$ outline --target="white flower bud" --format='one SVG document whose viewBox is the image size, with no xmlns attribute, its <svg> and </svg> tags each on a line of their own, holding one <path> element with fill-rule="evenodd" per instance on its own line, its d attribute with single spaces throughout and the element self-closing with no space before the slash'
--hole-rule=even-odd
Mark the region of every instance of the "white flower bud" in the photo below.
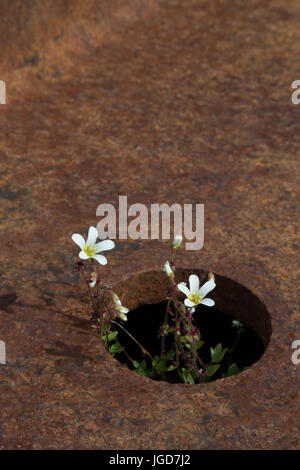
<svg viewBox="0 0 300 470">
<path fill-rule="evenodd" d="M 127 317 L 126 315 L 129 311 L 129 309 L 123 306 L 117 294 L 113 293 L 112 296 L 112 298 L 114 302 L 114 307 L 117 313 L 117 316 L 121 319 L 125 321 L 127 321 Z"/>
<path fill-rule="evenodd" d="M 174 273 L 170 265 L 169 261 L 165 261 L 167 262 L 164 265 L 164 271 L 168 277 L 172 278 L 174 277 Z"/>
<path fill-rule="evenodd" d="M 97 274 L 96 272 L 92 272 L 90 276 L 89 285 L 92 289 L 95 285 L 97 280 Z"/>
<path fill-rule="evenodd" d="M 117 294 L 113 293 L 112 294 L 112 298 L 113 302 L 117 304 L 121 304 L 121 302 Z"/>
<path fill-rule="evenodd" d="M 118 312 L 118 316 L 121 320 L 126 321 L 127 321 L 127 316 L 123 313 Z"/>
<path fill-rule="evenodd" d="M 232 323 L 232 327 L 234 327 L 238 329 L 242 328 L 243 326 L 243 324 L 238 320 L 233 320 Z"/>
<path fill-rule="evenodd" d="M 172 246 L 173 249 L 176 249 L 181 245 L 183 238 L 181 235 L 176 235 L 173 241 Z"/>
</svg>

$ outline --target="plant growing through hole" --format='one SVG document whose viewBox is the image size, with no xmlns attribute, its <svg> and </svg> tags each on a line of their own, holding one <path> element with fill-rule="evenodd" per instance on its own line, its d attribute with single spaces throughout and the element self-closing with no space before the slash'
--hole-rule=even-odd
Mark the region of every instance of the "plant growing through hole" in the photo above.
<svg viewBox="0 0 300 470">
<path fill-rule="evenodd" d="M 91 316 L 100 338 L 109 352 L 114 356 L 123 353 L 137 373 L 154 379 L 171 381 L 170 377 L 176 376 L 177 381 L 189 384 L 193 384 L 211 381 L 222 365 L 223 372 L 220 377 L 225 377 L 238 374 L 241 370 L 233 361 L 233 353 L 244 330 L 243 324 L 237 320 L 232 321 L 232 326 L 236 331 L 236 339 L 230 348 L 224 347 L 219 343 L 210 349 L 210 363 L 205 363 L 201 357 L 201 349 L 204 345 L 199 328 L 194 325 L 194 315 L 200 315 L 201 311 L 197 307 L 202 304 L 212 308 L 216 302 L 206 296 L 216 287 L 215 278 L 212 272 L 208 273 L 206 281 L 200 287 L 200 281 L 197 275 L 193 274 L 189 275 L 189 286 L 184 282 L 177 284 L 175 259 L 176 253 L 182 242 L 182 236 L 176 236 L 172 243 L 170 259 L 164 265 L 163 269 L 169 280 L 165 317 L 158 334 L 160 341 L 160 354 L 153 356 L 125 327 L 129 310 L 123 306 L 118 296 L 111 287 L 103 283 L 98 272 L 99 265 L 107 265 L 107 258 L 101 252 L 113 249 L 115 245 L 110 239 L 97 242 L 98 234 L 96 227 L 90 227 L 86 241 L 80 234 L 73 234 L 72 239 L 81 248 L 76 266 L 82 275 L 86 283 L 88 291 Z M 126 350 L 126 345 L 120 343 L 118 336 L 121 330 L 138 346 L 143 356 L 142 361 L 130 356 Z M 186 297 L 182 302 L 182 293 Z"/>
</svg>

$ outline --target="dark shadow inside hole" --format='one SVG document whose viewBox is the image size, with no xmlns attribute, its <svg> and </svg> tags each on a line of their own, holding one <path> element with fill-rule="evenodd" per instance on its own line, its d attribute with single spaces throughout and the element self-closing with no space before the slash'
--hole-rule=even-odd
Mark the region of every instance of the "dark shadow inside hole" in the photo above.
<svg viewBox="0 0 300 470">
<path fill-rule="evenodd" d="M 228 314 L 221 311 L 214 307 L 208 307 L 200 304 L 194 314 L 194 325 L 201 330 L 201 338 L 205 343 L 200 350 L 200 357 L 207 365 L 210 361 L 210 347 L 215 347 L 219 342 L 224 347 L 231 348 L 236 338 L 236 329 L 232 327 L 232 321 L 236 319 Z M 129 312 L 127 322 L 119 322 L 153 355 L 160 355 L 160 337 L 158 337 L 160 327 L 163 323 L 167 304 L 165 301 L 155 304 L 141 306 Z M 240 370 L 251 365 L 260 359 L 264 352 L 265 348 L 261 339 L 255 331 L 244 325 L 245 330 L 241 335 L 231 359 L 238 366 Z M 119 332 L 118 337 L 119 341 L 131 358 L 140 362 L 144 359 L 148 360 L 141 352 L 140 348 L 130 339 L 126 333 L 119 328 Z M 229 352 L 225 357 L 222 365 L 214 376 L 214 380 L 220 378 L 228 369 L 227 361 L 229 358 Z M 125 364 L 132 370 L 134 369 L 131 362 L 123 352 L 115 356 L 121 363 Z M 175 383 L 179 382 L 177 374 L 169 372 L 167 379 L 170 382 Z M 168 335 L 166 344 L 170 346 L 171 335 Z"/>
</svg>

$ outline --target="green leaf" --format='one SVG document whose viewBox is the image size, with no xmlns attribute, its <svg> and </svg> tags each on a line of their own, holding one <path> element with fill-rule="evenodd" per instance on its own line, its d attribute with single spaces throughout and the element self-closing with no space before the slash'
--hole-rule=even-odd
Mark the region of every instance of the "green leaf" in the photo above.
<svg viewBox="0 0 300 470">
<path fill-rule="evenodd" d="M 142 368 L 143 370 L 146 369 L 147 365 L 145 360 L 141 360 L 143 361 L 140 363 L 141 370 Z"/>
<path fill-rule="evenodd" d="M 166 357 L 165 355 L 166 359 L 171 360 L 173 359 L 175 353 L 174 349 L 170 349 L 166 355 Z"/>
<path fill-rule="evenodd" d="M 234 363 L 230 365 L 228 369 L 227 374 L 228 378 L 230 376 L 236 375 L 240 373 L 240 370 L 238 366 Z"/>
<path fill-rule="evenodd" d="M 118 353 L 122 351 L 123 351 L 124 348 L 118 343 L 114 343 L 114 344 L 110 346 L 109 351 L 112 354 Z"/>
<path fill-rule="evenodd" d="M 108 341 L 111 342 L 114 338 L 115 340 L 115 338 L 118 334 L 118 332 L 116 331 L 111 333 L 108 335 Z"/>
<path fill-rule="evenodd" d="M 195 383 L 193 378 L 191 374 L 184 368 L 182 368 L 184 383 L 190 384 L 194 384 Z"/>
<path fill-rule="evenodd" d="M 146 376 L 147 376 L 147 374 L 145 370 L 141 369 L 137 369 L 136 371 L 139 375 Z"/>
<path fill-rule="evenodd" d="M 196 350 L 200 349 L 203 345 L 204 343 L 204 341 L 200 340 L 199 339 L 196 343 Z"/>
<path fill-rule="evenodd" d="M 137 361 L 133 361 L 133 364 L 135 368 L 139 368 L 140 367 L 140 363 Z"/>
<path fill-rule="evenodd" d="M 210 348 L 212 362 L 217 363 L 221 362 L 228 349 L 226 347 L 222 352 L 222 346 L 220 342 L 215 348 Z"/>
<path fill-rule="evenodd" d="M 170 365 L 167 369 L 168 372 L 171 371 L 175 370 L 178 366 L 172 365 Z"/>
<path fill-rule="evenodd" d="M 163 359 L 159 360 L 159 361 L 156 366 L 156 370 L 161 374 L 163 374 L 166 370 L 166 365 L 167 361 L 166 359 Z"/>
<path fill-rule="evenodd" d="M 210 365 L 206 370 L 206 376 L 208 377 L 212 377 L 216 372 L 219 369 L 220 365 L 218 364 L 213 364 L 215 365 Z"/>
</svg>

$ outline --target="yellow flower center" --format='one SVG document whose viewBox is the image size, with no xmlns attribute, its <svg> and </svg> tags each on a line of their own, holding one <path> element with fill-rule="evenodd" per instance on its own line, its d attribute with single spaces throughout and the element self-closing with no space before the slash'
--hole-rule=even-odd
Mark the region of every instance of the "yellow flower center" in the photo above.
<svg viewBox="0 0 300 470">
<path fill-rule="evenodd" d="M 96 252 L 96 248 L 92 246 L 85 246 L 83 250 L 87 255 L 87 256 L 92 257 L 94 256 Z"/>
<path fill-rule="evenodd" d="M 195 304 L 199 304 L 201 301 L 203 297 L 198 293 L 194 292 L 193 292 L 189 295 L 188 299 Z"/>
</svg>

